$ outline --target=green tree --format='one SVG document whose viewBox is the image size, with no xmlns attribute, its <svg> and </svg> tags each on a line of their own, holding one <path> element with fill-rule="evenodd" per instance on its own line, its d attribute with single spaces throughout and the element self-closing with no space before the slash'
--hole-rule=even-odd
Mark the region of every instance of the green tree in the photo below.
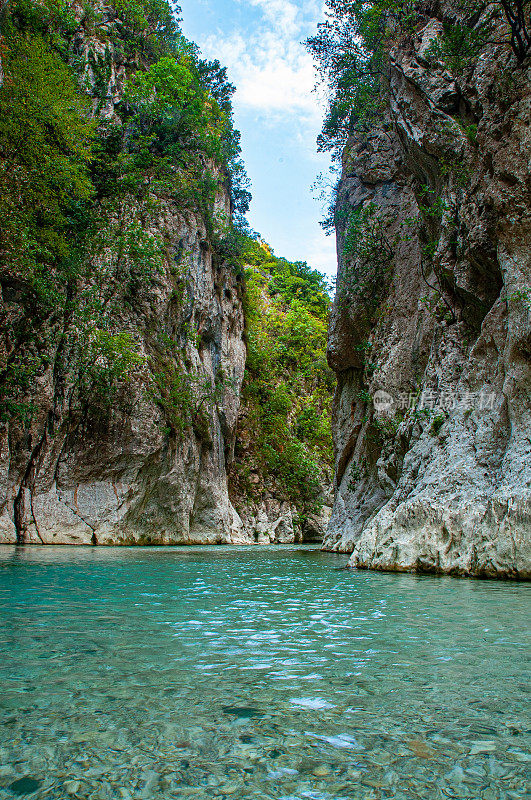
<svg viewBox="0 0 531 800">
<path fill-rule="evenodd" d="M 380 89 L 382 78 L 387 75 L 387 44 L 391 32 L 407 26 L 413 17 L 413 0 L 325 0 L 328 11 L 326 21 L 318 25 L 317 35 L 307 40 L 307 47 L 314 57 L 321 78 L 327 84 L 329 92 L 329 103 L 318 145 L 320 150 L 333 150 L 337 158 L 349 135 L 356 130 L 368 127 L 381 112 L 382 104 Z"/>
<path fill-rule="evenodd" d="M 0 237 L 0 257 L 9 270 L 45 291 L 47 268 L 58 265 L 69 254 L 76 207 L 89 201 L 94 192 L 89 173 L 94 126 L 89 117 L 89 104 L 82 95 L 70 71 L 41 35 L 17 36 L 12 27 L 8 27 L 5 37 L 8 46 L 4 63 L 5 81 L 0 93 L 0 211 L 2 218 Z"/>
</svg>

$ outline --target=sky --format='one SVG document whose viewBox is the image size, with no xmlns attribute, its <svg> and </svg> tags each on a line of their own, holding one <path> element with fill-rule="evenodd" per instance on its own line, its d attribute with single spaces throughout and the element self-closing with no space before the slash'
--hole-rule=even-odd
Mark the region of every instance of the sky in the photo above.
<svg viewBox="0 0 531 800">
<path fill-rule="evenodd" d="M 237 89 L 233 99 L 235 124 L 242 134 L 242 154 L 251 182 L 253 199 L 248 217 L 251 225 L 273 247 L 275 254 L 293 260 L 307 261 L 310 266 L 332 276 L 336 273 L 335 237 L 326 235 L 318 223 L 323 216 L 323 206 L 311 188 L 319 173 L 327 174 L 330 160 L 327 154 L 317 154 L 316 139 L 321 127 L 324 110 L 323 97 L 314 91 L 316 76 L 311 57 L 301 42 L 315 32 L 317 24 L 324 16 L 322 0 L 178 0 L 182 10 L 182 28 L 186 36 L 198 44 L 205 59 L 217 59 L 228 68 L 228 76 Z"/>
</svg>

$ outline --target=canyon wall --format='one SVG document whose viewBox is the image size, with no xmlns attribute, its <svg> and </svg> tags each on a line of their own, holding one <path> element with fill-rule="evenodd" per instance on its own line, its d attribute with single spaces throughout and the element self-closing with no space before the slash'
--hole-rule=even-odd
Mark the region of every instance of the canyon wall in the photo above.
<svg viewBox="0 0 531 800">
<path fill-rule="evenodd" d="M 0 542 L 45 544 L 146 543 L 213 543 L 245 540 L 242 525 L 228 498 L 227 470 L 232 458 L 245 358 L 242 275 L 215 251 L 216 225 L 227 225 L 232 212 L 226 173 L 199 154 L 196 183 L 160 158 L 151 141 L 171 136 L 161 122 L 154 128 L 150 108 L 137 124 L 131 112 L 124 113 L 124 86 L 131 75 L 168 62 L 155 56 L 164 32 L 179 44 L 168 9 L 162 19 L 153 15 L 162 9 L 146 4 L 144 20 L 110 8 L 69 5 L 68 16 L 57 21 L 54 6 L 37 6 L 43 18 L 25 19 L 26 6 L 14 4 L 8 30 L 12 48 L 27 48 L 30 55 L 44 53 L 65 85 L 74 71 L 102 131 L 93 171 L 95 186 L 114 180 L 113 191 L 101 190 L 102 199 L 85 203 L 85 213 L 95 215 L 95 231 L 68 254 L 76 267 L 55 261 L 44 267 L 45 277 L 38 284 L 39 264 L 17 266 L 17 249 L 3 242 L 1 285 L 1 321 L 2 419 L 0 430 Z M 178 194 L 186 177 L 194 191 L 207 171 L 216 180 L 210 217 Z M 16 78 L 25 64 L 14 55 L 4 70 L 6 89 L 17 92 Z M 154 189 L 160 163 L 168 176 L 162 188 Z M 54 52 L 58 40 L 62 59 L 75 67 L 67 74 Z M 70 146 L 64 146 L 59 155 L 77 168 Z M 28 75 L 29 92 L 44 91 L 35 76 Z M 53 182 L 35 166 L 33 175 Z M 183 71 L 193 62 L 182 56 Z M 75 88 L 68 97 L 72 106 L 76 99 Z M 126 143 L 112 151 L 114 140 Z M 137 135 L 139 146 L 127 145 Z"/>
<path fill-rule="evenodd" d="M 40 543 L 200 543 L 234 541 L 242 538 L 241 524 L 228 499 L 226 465 L 231 459 L 245 359 L 241 286 L 229 269 L 213 265 L 211 252 L 203 245 L 204 235 L 200 221 L 182 217 L 175 208 L 168 207 L 156 222 L 163 227 L 169 251 L 175 256 L 184 247 L 187 252 L 177 278 L 167 264 L 155 283 L 138 291 L 133 309 L 126 302 L 127 287 L 115 286 L 120 317 L 115 319 L 117 330 L 129 332 L 136 339 L 139 357 L 146 360 L 110 409 L 83 411 L 77 400 L 77 387 L 70 380 L 64 338 L 69 335 L 68 320 L 62 318 L 45 331 L 50 343 L 47 370 L 38 376 L 32 400 L 36 410 L 28 430 L 13 422 L 2 425 L 2 508 L 0 541 Z M 172 369 L 181 370 L 181 360 L 187 364 L 183 373 L 209 392 L 221 370 L 231 381 L 211 403 L 205 403 L 199 427 L 196 420 L 181 431 L 172 430 L 167 411 L 149 392 L 153 374 L 163 364 L 163 373 L 169 381 Z M 10 316 L 21 312 L 9 290 L 3 292 L 4 313 Z M 177 303 L 175 295 L 178 283 L 184 295 L 182 304 Z M 161 352 L 160 335 L 165 335 L 166 352 Z"/>
<path fill-rule="evenodd" d="M 413 33 L 396 36 L 390 46 L 383 115 L 369 133 L 352 136 L 345 149 L 336 207 L 339 264 L 338 283 L 329 336 L 329 362 L 339 378 L 334 411 L 336 455 L 335 504 L 324 547 L 352 553 L 350 564 L 358 568 L 434 572 L 487 577 L 529 578 L 531 561 L 531 243 L 530 199 L 531 103 L 529 59 L 518 62 L 509 43 L 507 22 L 500 8 L 494 11 L 492 35 L 460 69 L 444 55 L 443 37 L 460 26 L 477 33 L 494 3 L 482 14 L 467 14 L 464 3 L 418 3 L 418 25 Z"/>
<path fill-rule="evenodd" d="M 169 5 L 160 0 L 116 0 L 110 3 L 12 0 L 0 9 L 0 22 L 6 44 L 0 76 L 0 430 L 0 543 L 59 544 L 199 544 L 322 541 L 329 514 L 331 444 L 329 399 L 333 376 L 326 364 L 326 321 L 330 302 L 323 277 L 303 264 L 286 262 L 249 234 L 242 218 L 248 204 L 230 98 L 234 90 L 219 62 L 203 62 L 194 46 L 183 37 Z M 246 262 L 246 248 L 255 260 L 271 262 L 273 273 Z M 245 283 L 246 267 L 250 283 L 259 278 L 259 294 Z M 248 345 L 256 364 L 245 372 Z"/>
</svg>

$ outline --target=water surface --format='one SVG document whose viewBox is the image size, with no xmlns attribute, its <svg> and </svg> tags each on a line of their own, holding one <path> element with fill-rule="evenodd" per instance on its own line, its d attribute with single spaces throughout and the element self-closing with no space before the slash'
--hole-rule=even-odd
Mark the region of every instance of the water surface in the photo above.
<svg viewBox="0 0 531 800">
<path fill-rule="evenodd" d="M 346 557 L 320 553 L 316 548 L 274 547 L 117 549 L 97 548 L 0 548 L 0 797 L 69 798 L 259 798 L 263 800 L 382 800 L 386 798 L 523 800 L 529 759 L 526 707 L 529 606 L 528 584 L 344 571 Z"/>
</svg>

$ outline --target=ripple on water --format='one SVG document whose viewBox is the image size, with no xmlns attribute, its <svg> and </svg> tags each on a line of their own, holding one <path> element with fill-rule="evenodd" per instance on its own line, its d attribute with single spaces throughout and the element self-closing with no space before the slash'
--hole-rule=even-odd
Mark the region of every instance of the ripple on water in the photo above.
<svg viewBox="0 0 531 800">
<path fill-rule="evenodd" d="M 336 571 L 345 558 L 305 548 L 222 548 L 135 549 L 1 548 L 0 554 L 0 800 L 16 797 L 145 800 L 152 798 L 255 798 L 275 800 L 354 800 L 470 798 L 474 800 L 523 800 L 531 757 L 526 727 L 528 585 Z"/>
</svg>

